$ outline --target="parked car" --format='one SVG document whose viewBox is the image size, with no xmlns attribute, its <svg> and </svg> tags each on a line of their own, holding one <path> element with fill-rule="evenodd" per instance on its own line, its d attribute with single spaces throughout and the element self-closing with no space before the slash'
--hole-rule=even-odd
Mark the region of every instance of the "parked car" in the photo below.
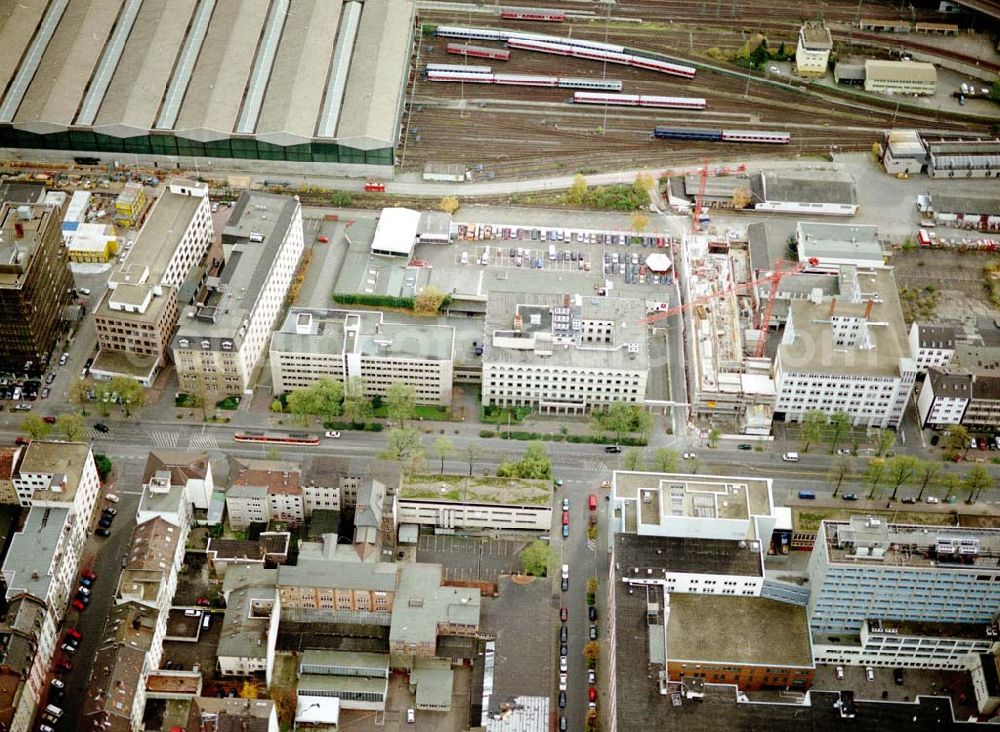
<svg viewBox="0 0 1000 732">
<path fill-rule="evenodd" d="M 692 460 L 697 458 L 696 454 L 692 452 L 687 452 L 683 453 L 683 458 L 687 460 Z"/>
<path fill-rule="evenodd" d="M 596 671 L 593 669 L 587 669 L 587 680 L 588 684 L 596 684 Z"/>
<path fill-rule="evenodd" d="M 106 507 L 102 510 L 102 514 L 114 518 L 117 514 L 117 509 L 110 507 Z"/>
<path fill-rule="evenodd" d="M 71 671 L 73 669 L 73 665 L 68 659 L 62 659 L 55 664 L 55 668 L 58 673 L 62 673 Z"/>
<path fill-rule="evenodd" d="M 738 449 L 744 451 L 749 451 L 753 449 L 752 445 L 744 443 L 745 444 L 740 444 L 738 445 Z"/>
<path fill-rule="evenodd" d="M 597 626 L 594 624 L 590 624 L 589 634 L 590 640 L 597 640 L 598 636 Z"/>
<path fill-rule="evenodd" d="M 566 625 L 560 625 L 560 641 L 565 644 L 568 640 L 568 631 Z"/>
<path fill-rule="evenodd" d="M 869 682 L 874 681 L 875 677 L 874 670 L 872 667 L 866 667 L 866 677 Z"/>
<path fill-rule="evenodd" d="M 95 429 L 102 433 L 109 433 L 109 427 L 103 423 L 99 422 L 94 425 Z"/>
<path fill-rule="evenodd" d="M 844 671 L 843 667 L 837 666 L 835 669 L 835 675 L 838 681 L 844 679 Z"/>
<path fill-rule="evenodd" d="M 568 607 L 564 606 L 560 608 L 560 618 L 561 622 L 567 622 L 568 618 Z"/>
<path fill-rule="evenodd" d="M 65 634 L 68 639 L 73 639 L 74 642 L 79 642 L 82 638 L 82 634 L 77 630 L 73 628 L 67 629 Z"/>
<path fill-rule="evenodd" d="M 111 533 L 109 529 L 102 527 L 98 527 L 100 528 L 95 529 L 95 535 L 106 538 L 111 536 Z"/>
<path fill-rule="evenodd" d="M 898 685 L 903 685 L 904 681 L 904 673 L 902 668 L 895 668 L 893 672 L 895 684 Z"/>
<path fill-rule="evenodd" d="M 113 522 L 113 518 L 109 516 L 102 516 L 98 523 L 99 527 L 107 529 L 111 527 Z"/>
<path fill-rule="evenodd" d="M 597 612 L 596 607 L 592 606 L 588 606 L 588 617 L 591 622 L 597 622 Z"/>
<path fill-rule="evenodd" d="M 28 438 L 21 436 L 17 436 L 15 439 L 15 444 L 18 445 L 25 445 L 25 446 L 30 444 L 30 440 Z"/>
<path fill-rule="evenodd" d="M 43 417 L 43 422 L 47 424 L 55 424 L 57 420 L 55 416 L 49 415 Z"/>
<path fill-rule="evenodd" d="M 105 499 L 113 503 L 118 503 L 120 499 L 117 495 L 112 493 L 105 494 Z"/>
<path fill-rule="evenodd" d="M 926 499 L 926 503 L 929 504 L 936 504 L 940 503 L 940 501 L 937 497 L 933 496 L 928 496 Z"/>
<path fill-rule="evenodd" d="M 194 603 L 198 606 L 209 607 L 211 603 L 208 597 L 197 597 Z"/>
<path fill-rule="evenodd" d="M 342 434 L 338 431 L 327 431 L 324 433 L 326 438 L 339 439 Z"/>
<path fill-rule="evenodd" d="M 563 525 L 562 530 L 562 534 L 563 538 L 568 538 L 569 536 L 569 525 L 567 524 L 568 525 Z"/>
<path fill-rule="evenodd" d="M 91 594 L 90 588 L 80 585 L 77 590 L 78 596 L 88 597 L 89 598 Z"/>
<path fill-rule="evenodd" d="M 74 599 L 71 604 L 74 609 L 81 612 L 85 610 L 87 606 L 82 602 L 78 599 Z"/>
<path fill-rule="evenodd" d="M 568 672 L 568 661 L 566 657 L 561 657 L 559 662 L 559 666 L 560 672 Z"/>
<path fill-rule="evenodd" d="M 20 403 L 15 407 L 15 411 L 32 411 L 32 405 L 24 403 Z"/>
<path fill-rule="evenodd" d="M 85 577 L 81 577 L 80 584 L 82 587 L 89 588 L 93 585 L 93 581 Z"/>
<path fill-rule="evenodd" d="M 91 599 L 89 594 L 83 594 L 79 592 L 75 595 L 75 599 L 77 599 L 85 605 L 83 606 L 89 606 Z"/>
<path fill-rule="evenodd" d="M 562 514 L 562 522 L 563 526 L 567 526 L 569 523 L 569 512 L 567 511 L 563 511 Z"/>
<path fill-rule="evenodd" d="M 563 710 L 566 706 L 567 700 L 567 696 L 565 691 L 560 691 L 558 699 L 559 708 Z"/>
<path fill-rule="evenodd" d="M 852 451 L 848 448 L 840 448 L 836 451 L 838 455 L 850 455 Z"/>
<path fill-rule="evenodd" d="M 569 587 L 569 581 L 567 577 L 563 577 L 561 581 L 561 590 L 564 592 L 568 591 Z"/>
<path fill-rule="evenodd" d="M 319 237 L 318 237 L 317 241 L 321 243 L 329 243 L 329 237 L 325 236 L 321 236 Z"/>
<path fill-rule="evenodd" d="M 76 653 L 77 647 L 67 643 L 63 643 L 60 647 L 60 649 L 70 654 Z"/>
<path fill-rule="evenodd" d="M 563 498 L 562 501 L 562 509 L 564 512 L 569 510 L 570 506 L 569 498 Z"/>
<path fill-rule="evenodd" d="M 91 296 L 91 290 L 88 288 L 81 288 L 77 291 L 82 295 L 87 296 Z"/>
<path fill-rule="evenodd" d="M 842 493 L 842 499 L 846 501 L 858 501 L 858 495 L 854 493 Z"/>
<path fill-rule="evenodd" d="M 936 446 L 939 444 L 940 440 L 940 436 L 938 435 L 932 435 L 930 442 L 932 446 Z"/>
<path fill-rule="evenodd" d="M 622 451 L 621 447 L 617 445 L 613 445 L 611 446 L 607 446 L 603 449 L 606 453 L 615 454 L 621 453 Z"/>
<path fill-rule="evenodd" d="M 62 680 L 58 679 L 54 679 L 50 682 L 52 686 L 58 689 L 64 689 L 65 684 Z"/>
<path fill-rule="evenodd" d="M 902 503 L 907 504 L 913 504 L 917 501 L 916 500 L 913 496 L 904 496 L 902 499 Z"/>
<path fill-rule="evenodd" d="M 596 702 L 597 698 L 597 693 L 595 687 L 592 686 L 588 688 L 588 702 Z"/>
</svg>

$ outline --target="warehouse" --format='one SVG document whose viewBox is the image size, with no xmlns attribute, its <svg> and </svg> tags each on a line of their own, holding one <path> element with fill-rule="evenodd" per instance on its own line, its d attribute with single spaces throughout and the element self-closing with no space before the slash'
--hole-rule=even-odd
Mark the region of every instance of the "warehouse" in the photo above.
<svg viewBox="0 0 1000 732">
<path fill-rule="evenodd" d="M 809 175 L 770 171 L 765 171 L 752 176 L 750 188 L 755 210 L 779 213 L 794 213 L 815 215 L 853 216 L 858 211 L 857 185 L 851 175 L 834 171 L 818 171 L 809 171 Z"/>
<path fill-rule="evenodd" d="M 935 93 L 937 80 L 935 67 L 931 63 L 908 61 L 891 61 L 870 59 L 865 62 L 865 91 L 869 92 L 889 94 L 930 95 Z"/>
<path fill-rule="evenodd" d="M 952 178 L 1000 177 L 1000 140 L 930 140 L 925 137 L 924 141 L 928 154 L 928 174 L 933 178 L 947 177 Z"/>
<path fill-rule="evenodd" d="M 935 222 L 941 226 L 975 229 L 983 231 L 1000 231 L 1000 196 L 963 196 L 940 194 L 934 194 L 931 199 Z"/>
<path fill-rule="evenodd" d="M 0 89 L 7 89 L 0 102 L 0 147 L 61 151 L 60 158 L 107 153 L 106 163 L 121 155 L 143 162 L 190 164 L 191 159 L 216 158 L 235 168 L 234 159 L 256 161 L 242 166 L 256 170 L 265 159 L 269 169 L 293 169 L 281 163 L 318 163 L 358 166 L 392 166 L 408 76 L 414 12 L 412 0 L 278 0 L 250 3 L 233 0 L 59 0 L 14 4 L 0 28 Z M 330 172 L 329 165 L 304 169 Z"/>
<path fill-rule="evenodd" d="M 887 173 L 896 175 L 920 173 L 927 162 L 927 152 L 923 142 L 917 132 L 911 129 L 900 129 L 885 131 L 883 142 L 880 149 L 882 162 Z"/>
</svg>

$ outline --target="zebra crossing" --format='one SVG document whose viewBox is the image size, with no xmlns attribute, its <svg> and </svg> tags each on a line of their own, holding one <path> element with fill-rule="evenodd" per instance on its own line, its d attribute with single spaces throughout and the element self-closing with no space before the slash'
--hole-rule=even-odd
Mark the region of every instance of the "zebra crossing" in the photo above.
<svg viewBox="0 0 1000 732">
<path fill-rule="evenodd" d="M 594 459 L 586 459 L 583 464 L 584 470 L 591 472 L 605 472 L 611 469 L 605 462 Z"/>
<path fill-rule="evenodd" d="M 588 538 L 586 544 L 587 542 L 587 547 L 589 551 L 595 551 L 596 549 L 596 540 Z"/>
<path fill-rule="evenodd" d="M 87 440 L 92 442 L 95 441 L 107 440 L 110 439 L 108 435 L 88 426 L 86 429 Z"/>
<path fill-rule="evenodd" d="M 216 438 L 214 435 L 206 434 L 198 434 L 196 435 L 192 435 L 189 440 L 189 449 L 208 450 L 218 450 L 219 446 Z"/>
<path fill-rule="evenodd" d="M 180 436 L 178 432 L 171 432 L 155 431 L 149 433 L 152 443 L 159 448 L 168 448 L 172 449 L 177 447 Z"/>
</svg>

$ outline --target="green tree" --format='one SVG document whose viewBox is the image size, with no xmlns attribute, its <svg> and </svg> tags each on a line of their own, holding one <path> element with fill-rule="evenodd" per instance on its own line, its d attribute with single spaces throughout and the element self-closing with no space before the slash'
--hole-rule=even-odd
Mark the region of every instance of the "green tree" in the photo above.
<svg viewBox="0 0 1000 732">
<path fill-rule="evenodd" d="M 435 439 L 434 444 L 434 449 L 440 459 L 440 473 L 443 474 L 445 460 L 453 453 L 454 447 L 453 442 L 446 437 L 440 436 Z"/>
<path fill-rule="evenodd" d="M 947 503 L 951 500 L 953 494 L 962 484 L 962 480 L 957 474 L 948 472 L 944 474 L 941 478 L 940 482 L 942 487 L 946 490 L 945 496 L 943 500 Z"/>
<path fill-rule="evenodd" d="M 963 478 L 963 485 L 970 491 L 966 502 L 970 504 L 975 503 L 983 491 L 991 489 L 994 484 L 993 478 L 984 465 L 973 465 Z"/>
<path fill-rule="evenodd" d="M 594 668 L 599 660 L 600 654 L 600 645 L 595 641 L 589 641 L 584 647 L 583 654 L 589 668 Z"/>
<path fill-rule="evenodd" d="M 586 201 L 588 188 L 585 177 L 581 174 L 577 174 L 574 178 L 568 193 L 568 199 L 571 204 L 576 205 L 581 205 Z"/>
<path fill-rule="evenodd" d="M 803 444 L 802 452 L 808 452 L 810 446 L 813 442 L 817 442 L 822 439 L 827 422 L 827 417 L 825 413 L 817 410 L 809 410 L 804 416 L 801 431 L 801 437 Z"/>
<path fill-rule="evenodd" d="M 933 481 L 937 480 L 942 470 L 938 463 L 931 461 L 921 461 L 918 471 L 918 479 L 920 483 L 920 488 L 915 501 L 922 501 L 924 492 L 929 484 Z"/>
<path fill-rule="evenodd" d="M 113 465 L 110 459 L 105 454 L 95 454 L 94 457 L 95 466 L 99 475 L 100 480 L 104 481 L 111 473 L 113 469 Z"/>
<path fill-rule="evenodd" d="M 641 192 L 648 194 L 653 190 L 656 184 L 655 178 L 649 172 L 641 172 L 637 174 L 634 183 L 634 187 Z"/>
<path fill-rule="evenodd" d="M 677 451 L 667 448 L 659 448 L 655 451 L 654 458 L 654 468 L 655 472 L 668 473 L 678 472 L 680 457 Z"/>
<path fill-rule="evenodd" d="M 79 407 L 82 415 L 86 418 L 87 414 L 86 406 L 88 402 L 89 386 L 87 382 L 83 379 L 73 379 L 69 385 L 67 394 L 69 401 Z"/>
<path fill-rule="evenodd" d="M 109 382 L 103 381 L 99 382 L 95 382 L 92 386 L 95 396 L 94 402 L 98 413 L 103 417 L 107 417 L 110 415 L 112 406 L 112 390 Z"/>
<path fill-rule="evenodd" d="M 588 594 L 596 595 L 599 587 L 598 581 L 596 577 L 590 577 L 587 581 L 586 590 Z"/>
<path fill-rule="evenodd" d="M 323 417 L 325 421 L 330 422 L 335 417 L 340 415 L 341 411 L 344 393 L 343 384 L 338 380 L 325 376 L 320 378 L 309 388 L 312 394 L 312 402 L 315 413 Z"/>
<path fill-rule="evenodd" d="M 299 424 L 304 425 L 309 424 L 309 417 L 317 413 L 317 409 L 314 392 L 309 388 L 303 388 L 294 390 L 287 395 L 286 404 L 288 411 L 295 419 Z"/>
<path fill-rule="evenodd" d="M 512 477 L 536 479 L 551 479 L 551 462 L 543 444 L 538 441 L 533 441 L 528 444 L 522 457 L 519 461 L 502 463 L 497 468 L 497 477 Z M 470 476 L 471 474 L 471 462 L 470 464 Z"/>
<path fill-rule="evenodd" d="M 832 497 L 836 497 L 844 479 L 851 473 L 853 466 L 852 459 L 843 456 L 838 458 L 831 469 L 830 475 L 830 479 L 836 482 L 835 489 Z"/>
<path fill-rule="evenodd" d="M 871 490 L 868 497 L 870 499 L 874 499 L 878 485 L 884 474 L 885 470 L 885 461 L 880 458 L 868 460 L 865 477 L 866 481 L 871 484 Z"/>
<path fill-rule="evenodd" d="M 625 451 L 623 458 L 624 469 L 629 470 L 641 470 L 643 466 L 642 453 L 638 448 L 630 448 Z"/>
<path fill-rule="evenodd" d="M 68 413 L 59 416 L 57 420 L 56 427 L 66 438 L 70 442 L 75 442 L 82 441 L 86 436 L 86 427 L 82 416 L 72 413 Z"/>
<path fill-rule="evenodd" d="M 342 409 L 344 418 L 353 423 L 363 423 L 372 416 L 372 402 L 365 394 L 365 385 L 363 379 L 359 376 L 352 376 L 344 385 Z"/>
<path fill-rule="evenodd" d="M 471 477 L 473 473 L 475 462 L 480 453 L 478 446 L 471 442 L 464 450 L 465 457 L 468 461 L 469 471 L 468 475 Z"/>
<path fill-rule="evenodd" d="M 896 439 L 896 434 L 894 431 L 887 429 L 882 429 L 878 431 L 876 438 L 877 455 L 881 456 L 888 451 L 894 446 Z"/>
<path fill-rule="evenodd" d="M 828 430 L 831 441 L 831 448 L 830 453 L 834 454 L 840 442 L 850 429 L 850 417 L 844 411 L 838 411 L 830 416 Z"/>
<path fill-rule="evenodd" d="M 380 456 L 386 459 L 395 460 L 401 463 L 410 462 L 423 454 L 422 445 L 422 436 L 413 428 L 399 428 L 390 430 L 387 435 L 387 444 L 386 449 Z"/>
<path fill-rule="evenodd" d="M 888 459 L 886 462 L 886 472 L 889 479 L 893 486 L 893 491 L 889 500 L 896 500 L 898 490 L 902 485 L 911 481 L 919 474 L 920 466 L 920 461 L 915 457 L 908 455 L 900 455 Z"/>
<path fill-rule="evenodd" d="M 633 410 L 632 406 L 623 402 L 615 402 L 609 406 L 606 410 L 595 414 L 595 418 L 603 429 L 614 433 L 616 442 L 620 442 L 622 435 L 630 431 L 633 423 Z"/>
<path fill-rule="evenodd" d="M 412 385 L 400 382 L 396 382 L 389 386 L 383 399 L 389 419 L 398 423 L 400 428 L 405 427 L 405 422 L 414 415 L 416 404 L 416 394 L 415 389 Z"/>
<path fill-rule="evenodd" d="M 277 399 L 273 399 L 270 405 L 270 411 L 273 413 L 283 413 L 283 405 L 281 399 L 275 398 Z"/>
<path fill-rule="evenodd" d="M 539 540 L 535 540 L 523 548 L 519 555 L 523 570 L 525 574 L 538 577 L 546 576 L 549 569 L 554 563 L 554 554 L 549 544 Z"/>
<path fill-rule="evenodd" d="M 446 294 L 433 286 L 427 285 L 420 290 L 414 298 L 414 313 L 418 315 L 436 315 L 440 310 L 446 298 Z"/>
<path fill-rule="evenodd" d="M 117 392 L 119 396 L 122 409 L 126 418 L 130 418 L 134 412 L 143 408 L 146 404 L 147 396 L 145 388 L 138 382 L 133 379 L 125 377 L 116 377 L 111 380 L 110 385 L 112 392 Z"/>
<path fill-rule="evenodd" d="M 713 426 L 708 433 L 707 441 L 710 448 L 716 448 L 721 437 L 721 430 Z"/>
<path fill-rule="evenodd" d="M 942 442 L 942 446 L 946 451 L 963 454 L 968 449 L 970 442 L 970 435 L 967 429 L 961 425 L 951 425 L 946 428 Z"/>
<path fill-rule="evenodd" d="M 50 433 L 51 429 L 50 425 L 44 422 L 40 415 L 32 413 L 28 413 L 21 421 L 20 429 L 29 435 L 32 440 L 42 440 Z"/>
</svg>

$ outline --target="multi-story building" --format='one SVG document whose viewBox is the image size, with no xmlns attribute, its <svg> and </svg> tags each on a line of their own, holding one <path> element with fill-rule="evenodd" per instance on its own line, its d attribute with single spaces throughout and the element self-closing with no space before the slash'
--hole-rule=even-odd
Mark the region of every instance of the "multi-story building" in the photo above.
<svg viewBox="0 0 1000 732">
<path fill-rule="evenodd" d="M 926 373 L 929 367 L 946 368 L 950 363 L 955 353 L 955 346 L 958 330 L 955 326 L 946 324 L 931 324 L 914 322 L 911 326 L 909 334 L 910 350 L 911 356 L 914 360 L 918 369 L 922 373 Z"/>
<path fill-rule="evenodd" d="M 303 696 L 314 701 L 326 698 L 338 698 L 340 709 L 361 709 L 384 712 L 388 693 L 388 683 L 390 674 L 389 655 L 380 653 L 315 650 L 304 650 L 299 657 L 297 692 L 301 702 Z"/>
<path fill-rule="evenodd" d="M 1000 655 L 994 653 L 990 654 L 981 654 L 976 660 L 971 670 L 971 678 L 978 708 L 980 715 L 993 715 L 1000 706 Z"/>
<path fill-rule="evenodd" d="M 935 94 L 937 79 L 935 66 L 931 63 L 911 61 L 893 61 L 877 59 L 867 59 L 865 63 L 865 91 L 884 94 L 931 95 Z"/>
<path fill-rule="evenodd" d="M 146 205 L 147 200 L 144 187 L 141 182 L 130 181 L 125 183 L 122 190 L 116 198 L 115 203 L 114 217 L 115 223 L 121 226 L 132 228 L 139 222 Z"/>
<path fill-rule="evenodd" d="M 44 205 L 5 203 L 0 208 L 0 371 L 22 373 L 32 366 L 44 363 L 54 346 L 63 309 L 70 300 L 73 280 L 66 248 L 62 244 L 59 209 Z"/>
<path fill-rule="evenodd" d="M 972 385 L 972 396 L 962 417 L 962 424 L 969 430 L 975 432 L 979 431 L 991 433 L 996 431 L 1000 425 L 1000 376 L 995 373 L 974 374 Z"/>
<path fill-rule="evenodd" d="M 951 527 L 930 527 L 887 524 L 883 520 L 856 516 L 849 522 L 823 521 L 808 566 L 811 591 L 809 602 L 810 624 L 815 634 L 859 634 L 867 620 L 946 621 L 953 623 L 992 623 L 1000 606 L 1000 569 L 994 559 L 1000 545 L 1000 530 Z"/>
<path fill-rule="evenodd" d="M 170 485 L 182 487 L 187 500 L 196 510 L 207 510 L 215 487 L 212 469 L 208 454 L 181 450 L 157 449 L 149 452 L 143 475 L 143 484 L 148 484 L 156 474 L 165 471 L 169 474 Z"/>
<path fill-rule="evenodd" d="M 641 300 L 577 295 L 490 293 L 486 315 L 482 381 L 482 403 L 501 406 L 531 406 L 548 413 L 582 413 L 617 402 L 643 404 L 646 394 L 646 382 L 649 365 L 645 306 Z"/>
<path fill-rule="evenodd" d="M 810 222 L 798 222 L 796 229 L 796 245 L 799 261 L 809 263 L 808 271 L 836 274 L 842 266 L 847 265 L 863 269 L 877 269 L 886 267 L 883 249 L 877 234 L 877 227 L 872 225 L 837 224 Z"/>
<path fill-rule="evenodd" d="M 454 327 L 449 326 L 386 322 L 381 312 L 292 308 L 281 329 L 272 336 L 269 353 L 273 390 L 277 394 L 309 386 L 322 377 L 330 377 L 342 382 L 355 377 L 362 379 L 366 397 L 383 396 L 393 383 L 405 383 L 414 387 L 417 402 L 429 404 L 451 404 L 455 341 Z"/>
<path fill-rule="evenodd" d="M 91 668 L 91 674 L 80 714 L 81 718 L 80 730 L 87 732 L 130 732 L 140 728 L 145 707 L 147 675 L 158 668 L 159 655 L 153 656 L 150 651 L 157 645 L 155 636 L 159 612 L 148 606 L 134 601 L 113 606 L 107 620 L 97 653 Z"/>
<path fill-rule="evenodd" d="M 927 151 L 921 138 L 917 131 L 912 129 L 895 129 L 885 131 L 883 141 L 880 150 L 881 160 L 887 173 L 897 175 L 901 173 L 912 174 L 919 174 L 927 163 Z"/>
<path fill-rule="evenodd" d="M 356 507 L 359 489 L 367 479 L 374 479 L 386 486 L 388 496 L 395 496 L 401 491 L 402 475 L 398 462 L 382 460 L 352 460 L 337 457 L 309 455 L 304 461 L 301 481 L 303 492 L 304 510 L 308 516 L 316 509 L 339 510 Z"/>
<path fill-rule="evenodd" d="M 898 427 L 915 383 L 917 367 L 910 355 L 901 308 L 891 271 L 880 269 L 864 273 L 849 264 L 840 267 L 840 298 L 826 298 L 819 292 L 812 293 L 809 298 L 790 302 L 788 319 L 774 363 L 776 393 L 775 420 L 800 421 L 810 410 L 830 414 L 845 412 L 854 424 L 877 428 Z"/>
<path fill-rule="evenodd" d="M 209 538 L 206 553 L 211 568 L 215 576 L 222 578 L 230 567 L 238 565 L 272 566 L 287 563 L 290 543 L 290 532 L 262 532 L 256 540 L 245 540 L 218 538 Z"/>
<path fill-rule="evenodd" d="M 796 73 L 803 77 L 821 77 L 825 76 L 832 46 L 832 39 L 829 29 L 820 23 L 806 23 L 800 29 L 796 50 L 795 59 Z"/>
<path fill-rule="evenodd" d="M 31 507 L 22 529 L 14 534 L 1 570 L 10 607 L 6 624 L 16 633 L 21 631 L 31 653 L 21 654 L 24 648 L 16 644 L 8 646 L 3 664 L 19 670 L 25 683 L 16 701 L 13 727 L 26 729 L 44 690 L 57 644 L 59 627 L 71 597 L 100 483 L 90 447 L 84 444 L 35 441 L 25 450 L 12 481 L 23 505 Z"/>
<path fill-rule="evenodd" d="M 15 466 L 22 449 L 18 447 L 5 447 L 0 449 L 0 505 L 22 505 L 13 482 Z"/>
<path fill-rule="evenodd" d="M 271 700 L 232 698 L 223 698 L 196 696 L 191 701 L 187 722 L 185 730 L 201 732 L 279 732 L 280 729 L 275 702 Z"/>
<path fill-rule="evenodd" d="M 451 529 L 480 529 L 546 531 L 551 527 L 552 513 L 551 481 L 513 480 L 506 486 L 477 487 L 472 481 L 452 479 L 452 486 L 431 496 L 428 484 L 411 484 L 401 489 L 398 502 L 398 522 Z"/>
<path fill-rule="evenodd" d="M 165 191 L 161 194 L 133 246 L 109 277 L 108 290 L 95 310 L 95 324 L 100 350 L 91 368 L 94 378 L 111 378 L 122 374 L 135 378 L 148 387 L 166 362 L 169 344 L 178 323 L 178 290 L 206 255 L 213 241 L 214 235 L 206 184 L 177 179 L 169 182 Z"/>
<path fill-rule="evenodd" d="M 269 460 L 233 459 L 232 464 L 233 479 L 226 493 L 226 504 L 232 529 L 244 530 L 252 523 L 266 523 L 274 519 L 299 524 L 307 517 L 301 483 L 301 470 L 297 464 Z"/>
<path fill-rule="evenodd" d="M 975 387 L 975 379 L 973 375 L 961 370 L 940 369 L 932 366 L 927 369 L 927 374 L 917 399 L 917 411 L 921 426 L 940 429 L 955 424 L 962 424 L 969 405 L 973 398 Z"/>
<path fill-rule="evenodd" d="M 223 628 L 217 651 L 218 672 L 224 676 L 250 676 L 261 675 L 269 687 L 272 679 L 281 606 L 277 590 L 272 586 L 242 586 L 226 592 L 226 610 L 223 622 Z"/>
<path fill-rule="evenodd" d="M 245 190 L 234 207 L 229 223 L 223 233 L 224 259 L 220 275 L 208 279 L 205 293 L 196 304 L 184 308 L 179 329 L 171 345 L 181 389 L 189 391 L 203 390 L 215 394 L 241 394 L 251 388 L 297 268 L 304 247 L 301 206 L 295 198 Z"/>
</svg>

